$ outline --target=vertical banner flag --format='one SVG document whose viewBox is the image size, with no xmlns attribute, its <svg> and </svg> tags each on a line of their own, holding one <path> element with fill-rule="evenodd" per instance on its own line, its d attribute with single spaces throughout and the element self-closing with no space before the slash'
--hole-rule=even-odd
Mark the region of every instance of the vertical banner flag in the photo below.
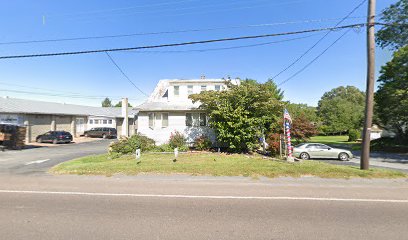
<svg viewBox="0 0 408 240">
<path fill-rule="evenodd" d="M 287 143 L 288 157 L 292 157 L 292 150 L 291 141 L 290 126 L 292 122 L 292 120 L 288 111 L 285 108 L 284 113 L 284 121 L 285 131 L 287 139 Z"/>
</svg>

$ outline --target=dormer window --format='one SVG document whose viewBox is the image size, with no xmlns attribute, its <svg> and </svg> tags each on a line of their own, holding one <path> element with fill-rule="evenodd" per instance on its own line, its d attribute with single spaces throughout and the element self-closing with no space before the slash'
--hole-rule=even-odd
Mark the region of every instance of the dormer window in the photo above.
<svg viewBox="0 0 408 240">
<path fill-rule="evenodd" d="M 174 94 L 175 96 L 179 96 L 180 92 L 179 89 L 180 91 L 180 86 L 174 86 Z"/>
<path fill-rule="evenodd" d="M 168 90 L 165 90 L 167 91 L 163 94 L 162 98 L 168 98 Z"/>
</svg>

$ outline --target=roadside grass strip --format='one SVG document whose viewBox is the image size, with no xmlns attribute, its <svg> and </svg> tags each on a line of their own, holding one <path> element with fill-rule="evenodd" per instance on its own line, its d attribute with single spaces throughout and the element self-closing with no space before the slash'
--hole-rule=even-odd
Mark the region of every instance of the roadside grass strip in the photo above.
<svg viewBox="0 0 408 240">
<path fill-rule="evenodd" d="M 176 162 L 173 154 L 163 154 L 143 153 L 138 162 L 134 156 L 123 156 L 118 158 L 112 159 L 106 154 L 89 156 L 62 163 L 50 169 L 50 173 L 55 174 L 98 175 L 112 176 L 116 174 L 135 175 L 143 173 L 156 174 L 185 174 L 195 176 L 240 176 L 256 178 L 263 176 L 271 178 L 280 177 L 291 177 L 314 176 L 324 178 L 341 178 L 345 179 L 354 178 L 404 178 L 408 176 L 405 173 L 393 170 L 379 169 L 361 170 L 357 167 L 349 166 L 334 165 L 312 160 L 293 163 L 263 157 L 259 155 L 204 153 L 188 153 L 179 155 Z"/>
</svg>

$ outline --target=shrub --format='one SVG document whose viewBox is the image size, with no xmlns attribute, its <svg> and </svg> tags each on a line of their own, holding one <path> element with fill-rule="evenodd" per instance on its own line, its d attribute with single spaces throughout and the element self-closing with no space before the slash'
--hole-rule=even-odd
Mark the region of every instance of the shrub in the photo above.
<svg viewBox="0 0 408 240">
<path fill-rule="evenodd" d="M 201 151 L 206 150 L 207 150 L 211 149 L 212 145 L 212 143 L 208 136 L 203 135 L 198 137 L 194 140 L 194 148 Z"/>
<path fill-rule="evenodd" d="M 271 153 L 271 155 L 277 155 L 279 154 L 280 146 L 280 134 L 278 133 L 271 133 L 273 134 L 269 134 L 266 140 L 266 141 L 268 145 L 268 149 Z"/>
<path fill-rule="evenodd" d="M 169 142 L 169 146 L 174 149 L 175 148 L 179 148 L 179 151 L 181 147 L 186 146 L 186 139 L 184 135 L 180 132 L 176 130 L 173 134 L 173 131 L 170 136 Z"/>
<path fill-rule="evenodd" d="M 174 150 L 175 149 L 171 147 L 170 144 L 164 144 L 157 146 L 153 149 L 151 150 L 154 152 L 173 152 Z M 183 145 L 183 146 L 178 147 L 178 149 L 181 153 L 182 152 L 188 151 L 188 147 L 187 145 Z"/>
<path fill-rule="evenodd" d="M 117 154 L 128 154 L 133 153 L 137 150 L 136 149 L 140 148 L 142 152 L 152 150 L 155 146 L 155 142 L 154 140 L 147 137 L 138 133 L 134 135 L 129 138 L 123 138 L 116 142 L 111 143 L 110 147 L 109 148 L 109 153 L 113 156 L 117 156 Z"/>
<path fill-rule="evenodd" d="M 348 141 L 351 142 L 355 141 L 361 137 L 360 135 L 360 131 L 355 129 L 351 129 L 350 131 L 349 129 L 348 136 L 348 138 L 349 136 Z"/>
</svg>

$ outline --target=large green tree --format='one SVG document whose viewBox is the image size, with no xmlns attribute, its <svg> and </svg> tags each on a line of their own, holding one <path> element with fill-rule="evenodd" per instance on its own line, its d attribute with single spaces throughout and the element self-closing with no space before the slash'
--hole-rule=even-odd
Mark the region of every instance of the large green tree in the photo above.
<svg viewBox="0 0 408 240">
<path fill-rule="evenodd" d="M 102 104 L 101 102 L 102 107 L 112 107 L 112 103 L 110 99 L 107 97 L 102 101 Z"/>
<path fill-rule="evenodd" d="M 352 129 L 359 129 L 362 125 L 364 114 L 365 94 L 357 88 L 353 86 L 349 86 L 345 87 L 341 86 L 333 89 L 322 96 L 318 103 L 318 114 L 324 126 L 322 129 L 325 133 L 338 133 L 345 132 Z"/>
<path fill-rule="evenodd" d="M 408 68 L 408 45 L 401 48 L 394 53 L 392 60 L 382 67 L 378 81 L 380 84 L 375 95 L 376 108 L 375 109 L 381 122 L 385 127 L 389 127 L 397 133 L 398 139 L 408 144 Z"/>
<path fill-rule="evenodd" d="M 376 40 L 377 44 L 383 48 L 387 47 L 393 49 L 397 49 L 404 46 L 408 44 L 408 0 L 400 0 L 396 3 L 391 5 L 383 11 L 379 22 L 386 24 L 377 32 L 377 36 Z"/>
<path fill-rule="evenodd" d="M 309 106 L 306 104 L 287 103 L 286 107 L 290 114 L 292 118 L 295 118 L 300 116 L 303 115 L 302 118 L 309 120 L 308 121 L 316 124 L 317 123 L 320 121 L 318 116 L 317 115 L 317 111 L 316 107 L 310 106 Z"/>
<path fill-rule="evenodd" d="M 199 94 L 190 95 L 190 98 L 195 102 L 199 101 L 201 104 L 200 108 L 208 112 L 209 116 L 209 124 L 215 131 L 217 135 L 217 140 L 221 143 L 226 144 L 231 152 L 247 152 L 256 149 L 259 145 L 259 137 L 268 132 L 274 124 L 278 124 L 278 120 L 281 118 L 283 107 L 282 99 L 283 94 L 273 81 L 269 80 L 265 83 L 259 83 L 254 80 L 247 79 L 242 81 L 240 85 L 234 85 L 227 82 L 228 91 L 205 91 Z"/>
</svg>

